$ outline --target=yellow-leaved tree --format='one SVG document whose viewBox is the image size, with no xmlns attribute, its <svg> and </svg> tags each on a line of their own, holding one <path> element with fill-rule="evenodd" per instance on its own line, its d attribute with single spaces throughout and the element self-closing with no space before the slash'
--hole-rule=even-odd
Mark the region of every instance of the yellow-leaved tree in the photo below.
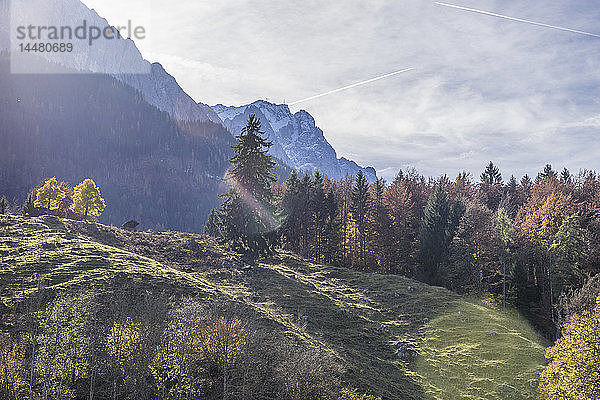
<svg viewBox="0 0 600 400">
<path fill-rule="evenodd" d="M 124 322 L 115 322 L 110 330 L 106 340 L 106 350 L 112 361 L 113 373 L 117 373 L 113 377 L 113 398 L 118 398 L 118 380 L 122 381 L 125 386 L 126 391 L 132 392 L 142 379 L 140 372 L 140 365 L 143 359 L 144 345 L 143 327 L 128 317 Z"/>
<path fill-rule="evenodd" d="M 42 187 L 37 190 L 36 201 L 35 199 L 34 205 L 35 207 L 44 208 L 51 210 L 55 210 L 59 208 L 62 199 L 66 197 L 66 194 L 64 190 L 59 184 L 55 176 L 46 181 Z"/>
<path fill-rule="evenodd" d="M 10 400 L 16 400 L 25 398 L 27 385 L 27 372 L 25 366 L 25 347 L 21 341 L 14 341 L 4 334 L 0 334 L 0 398 Z"/>
<path fill-rule="evenodd" d="M 598 399 L 600 395 L 600 370 L 598 366 L 600 362 L 600 296 L 593 310 L 584 312 L 573 317 L 563 330 L 563 335 L 555 344 L 546 351 L 546 357 L 551 361 L 542 373 L 539 388 L 540 398 L 550 400 L 558 399 L 565 400 L 591 400 Z"/>
<path fill-rule="evenodd" d="M 85 179 L 82 183 L 78 185 L 74 188 L 73 203 L 70 208 L 73 212 L 87 216 L 100 216 L 106 206 L 104 200 L 101 196 L 100 191 L 93 180 L 89 179 Z"/>
</svg>

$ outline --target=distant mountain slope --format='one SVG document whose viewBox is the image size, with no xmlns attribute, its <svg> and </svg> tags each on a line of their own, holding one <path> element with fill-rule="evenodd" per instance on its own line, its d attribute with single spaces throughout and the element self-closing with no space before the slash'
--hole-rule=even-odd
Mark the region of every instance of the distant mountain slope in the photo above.
<svg viewBox="0 0 600 400">
<path fill-rule="evenodd" d="M 221 125 L 210 122 L 187 122 L 175 121 L 166 113 L 147 103 L 143 97 L 132 88 L 107 75 L 74 74 L 44 75 L 10 75 L 8 56 L 0 56 L 0 194 L 20 203 L 25 200 L 28 190 L 51 176 L 76 184 L 86 177 L 94 179 L 101 189 L 108 206 L 101 218 L 101 222 L 118 225 L 131 218 L 138 219 L 144 229 L 177 229 L 200 232 L 208 212 L 219 203 L 218 194 L 223 191 L 221 179 L 229 165 L 234 139 Z"/>
<path fill-rule="evenodd" d="M 102 38 L 94 42 L 93 46 L 79 46 L 77 51 L 72 54 L 50 53 L 40 53 L 45 59 L 77 71 L 104 72 L 139 91 L 148 103 L 167 113 L 175 120 L 223 123 L 234 135 L 238 134 L 250 113 L 256 113 L 261 119 L 269 137 L 275 143 L 271 153 L 291 168 L 311 173 L 318 170 L 333 178 L 342 178 L 348 175 L 354 176 L 361 168 L 372 183 L 377 178 L 374 168 L 362 168 L 352 161 L 343 158 L 339 160 L 335 151 L 325 138 L 322 131 L 316 126 L 313 117 L 304 110 L 292 115 L 287 105 L 275 105 L 261 100 L 246 106 L 236 107 L 216 106 L 212 108 L 202 103 L 196 103 L 179 85 L 176 80 L 158 63 L 151 64 L 145 60 L 132 40 L 106 40 Z M 44 25 L 67 26 L 75 27 L 81 25 L 84 20 L 89 24 L 101 27 L 109 25 L 108 21 L 97 14 L 95 10 L 91 10 L 79 0 L 30 0 L 35 2 L 22 9 L 27 15 L 26 21 L 42 20 Z M 8 21 L 8 8 L 0 6 L 0 21 Z M 5 28 L 0 28 L 0 35 L 4 35 L 4 40 L 0 40 L 0 45 L 8 47 Z M 142 70 L 149 73 L 137 73 Z"/>
<path fill-rule="evenodd" d="M 344 367 L 343 383 L 389 400 L 416 399 L 535 400 L 538 375 L 544 365 L 544 347 L 527 322 L 512 313 L 493 310 L 480 304 L 470 302 L 444 289 L 430 286 L 401 277 L 363 273 L 343 268 L 313 264 L 284 253 L 261 263 L 249 272 L 223 268 L 220 261 L 232 258 L 209 237 L 175 232 L 162 234 L 134 233 L 100 225 L 60 220 L 52 217 L 30 218 L 0 215 L 0 330 L 10 329 L 11 318 L 37 289 L 39 283 L 31 276 L 41 276 L 47 291 L 77 291 L 91 288 L 106 294 L 124 287 L 128 292 L 196 296 L 208 304 L 251 308 L 260 315 L 258 322 L 266 328 L 287 334 L 331 352 Z M 183 246 L 190 237 L 198 243 L 197 249 L 188 249 Z"/>
<path fill-rule="evenodd" d="M 220 123 L 220 120 L 210 107 L 201 103 L 196 103 L 179 85 L 174 78 L 165 71 L 159 63 L 151 64 L 144 59 L 133 41 L 129 39 L 109 40 L 101 38 L 88 47 L 81 41 L 76 41 L 77 48 L 72 54 L 52 53 L 39 53 L 46 59 L 77 71 L 83 71 L 107 73 L 141 92 L 147 102 L 168 113 L 175 119 L 183 121 L 194 121 Z M 43 25 L 65 26 L 76 27 L 82 25 L 83 20 L 90 26 L 104 27 L 110 25 L 108 21 L 97 14 L 96 10 L 91 10 L 79 0 L 31 0 L 31 4 L 24 3 L 23 11 L 27 13 L 24 21 L 43 21 Z M 8 9 L 0 6 L 0 21 L 7 20 L 6 14 Z M 141 75 L 140 71 L 149 72 Z M 3 35 L 4 28 L 0 32 Z"/>
<path fill-rule="evenodd" d="M 217 113 L 227 128 L 234 134 L 238 134 L 251 114 L 255 114 L 261 119 L 265 133 L 274 144 L 271 153 L 296 170 L 312 173 L 317 170 L 333 178 L 343 178 L 347 175 L 354 176 L 362 169 L 369 181 L 373 182 L 376 178 L 376 172 L 372 167 L 362 168 L 354 162 L 344 158 L 338 159 L 334 149 L 325 138 L 322 130 L 316 126 L 314 118 L 307 112 L 303 110 L 293 114 L 286 104 L 277 105 L 261 100 L 248 105 L 238 107 L 219 105 L 213 106 L 213 110 Z"/>
</svg>

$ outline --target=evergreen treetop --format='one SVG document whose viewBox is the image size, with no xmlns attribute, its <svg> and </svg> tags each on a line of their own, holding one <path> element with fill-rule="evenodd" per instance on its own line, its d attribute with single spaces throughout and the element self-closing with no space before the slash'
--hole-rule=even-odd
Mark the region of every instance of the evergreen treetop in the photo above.
<svg viewBox="0 0 600 400">
<path fill-rule="evenodd" d="M 502 176 L 500 172 L 498 167 L 494 165 L 491 160 L 484 172 L 481 175 L 481 179 L 482 183 L 485 183 L 491 185 L 498 185 L 502 184 Z"/>
</svg>

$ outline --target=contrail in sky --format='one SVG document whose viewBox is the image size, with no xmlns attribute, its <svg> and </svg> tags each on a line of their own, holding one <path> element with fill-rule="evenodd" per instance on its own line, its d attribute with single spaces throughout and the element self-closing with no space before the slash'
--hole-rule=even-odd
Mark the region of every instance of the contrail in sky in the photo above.
<svg viewBox="0 0 600 400">
<path fill-rule="evenodd" d="M 382 79 L 396 75 L 413 70 L 415 68 L 409 68 L 387 74 L 370 79 L 363 81 L 359 82 L 346 86 L 333 90 L 317 95 L 313 96 L 300 100 L 293 102 L 287 104 L 289 105 L 293 105 L 315 99 L 332 94 L 363 85 Z"/>
<path fill-rule="evenodd" d="M 446 3 L 438 2 L 434 3 L 438 5 L 457 9 L 472 12 L 506 19 L 518 22 L 525 23 L 538 26 L 545 27 L 568 32 L 573 33 L 580 34 L 593 37 L 600 38 L 600 35 L 583 31 L 576 30 L 568 28 L 556 26 L 538 22 L 517 18 L 499 14 L 481 10 L 454 5 Z"/>
</svg>

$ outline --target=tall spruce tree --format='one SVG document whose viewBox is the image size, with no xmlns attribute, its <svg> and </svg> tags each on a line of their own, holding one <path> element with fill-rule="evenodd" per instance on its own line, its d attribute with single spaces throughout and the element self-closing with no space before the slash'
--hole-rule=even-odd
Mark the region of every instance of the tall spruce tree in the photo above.
<svg viewBox="0 0 600 400">
<path fill-rule="evenodd" d="M 351 212 L 356 231 L 355 233 L 357 249 L 356 251 L 357 263 L 362 269 L 366 266 L 367 224 L 367 214 L 369 210 L 369 185 L 365 176 L 360 169 L 355 180 L 351 195 Z"/>
<path fill-rule="evenodd" d="M 565 167 L 561 173 L 560 178 L 561 183 L 566 184 L 570 183 L 572 181 L 572 177 L 569 170 L 566 168 Z"/>
<path fill-rule="evenodd" d="M 312 181 L 309 175 L 305 175 L 299 180 L 296 173 L 293 170 L 286 182 L 286 189 L 281 202 L 281 206 L 285 219 L 281 229 L 282 235 L 287 248 L 303 256 L 309 256 L 310 232 L 310 228 L 312 224 L 310 199 L 312 190 Z"/>
<path fill-rule="evenodd" d="M 321 174 L 317 171 L 314 175 L 310 201 L 310 205 L 312 210 L 312 228 L 313 232 L 312 249 L 312 256 L 314 260 L 323 261 L 323 250 L 325 239 L 325 230 L 328 214 L 324 184 Z"/>
<path fill-rule="evenodd" d="M 496 167 L 491 160 L 484 172 L 481 175 L 481 179 L 482 183 L 485 183 L 491 185 L 497 185 L 502 184 L 502 176 L 497 166 Z"/>
<path fill-rule="evenodd" d="M 0 197 L 0 214 L 8 214 L 10 210 L 10 204 L 4 195 L 1 199 Z"/>
<path fill-rule="evenodd" d="M 517 190 L 518 184 L 514 175 L 511 175 L 510 179 L 507 185 L 507 189 L 510 194 L 514 194 Z"/>
<path fill-rule="evenodd" d="M 465 213 L 466 207 L 463 201 L 461 196 L 459 194 L 450 204 L 448 221 L 448 225 L 446 235 L 448 245 L 452 240 L 459 226 L 461 219 Z"/>
<path fill-rule="evenodd" d="M 229 185 L 229 189 L 223 196 L 224 200 L 219 213 L 220 225 L 219 230 L 223 239 L 229 244 L 231 248 L 252 258 L 268 254 L 271 249 L 270 237 L 266 234 L 273 231 L 277 226 L 273 211 L 271 185 L 275 182 L 274 170 L 276 164 L 268 153 L 269 149 L 272 145 L 263 135 L 260 121 L 253 113 L 249 118 L 247 124 L 237 137 L 238 141 L 233 147 L 234 155 L 231 161 L 232 167 L 227 173 L 226 180 Z"/>
<path fill-rule="evenodd" d="M 526 200 L 530 196 L 532 188 L 533 188 L 533 183 L 530 177 L 526 174 L 522 177 L 520 184 L 520 187 Z"/>
<path fill-rule="evenodd" d="M 217 209 L 212 209 L 209 214 L 203 230 L 204 234 L 215 237 L 221 237 L 220 228 L 221 224 L 220 217 L 219 213 Z"/>
<path fill-rule="evenodd" d="M 419 238 L 419 257 L 421 268 L 419 278 L 426 283 L 435 284 L 439 283 L 439 270 L 447 260 L 448 236 L 448 229 L 450 213 L 450 206 L 448 196 L 441 184 L 437 184 L 430 196 L 424 211 Z"/>
<path fill-rule="evenodd" d="M 548 178 L 557 178 L 558 176 L 557 172 L 553 169 L 551 164 L 547 164 L 542 172 L 538 173 L 538 175 L 536 179 L 536 183 L 539 183 Z"/>
<path fill-rule="evenodd" d="M 325 240 L 323 254 L 324 261 L 330 264 L 336 264 L 341 259 L 342 255 L 340 254 L 341 246 L 341 236 L 342 234 L 338 203 L 335 196 L 334 190 L 330 187 L 325 199 L 325 203 L 327 211 L 327 219 L 325 227 Z"/>
<path fill-rule="evenodd" d="M 26 200 L 22 207 L 22 211 L 23 215 L 28 216 L 33 216 L 36 212 L 36 208 L 34 204 L 35 202 L 36 197 L 36 193 L 35 189 L 29 192 Z"/>
<path fill-rule="evenodd" d="M 371 194 L 370 221 L 369 223 L 372 228 L 372 233 L 370 236 L 370 246 L 373 250 L 377 271 L 383 273 L 388 273 L 395 272 L 393 256 L 396 249 L 394 241 L 394 235 L 393 224 L 388 209 L 384 203 L 385 183 L 383 179 L 377 179 L 372 186 Z"/>
<path fill-rule="evenodd" d="M 502 264 L 502 299 L 503 309 L 506 309 L 507 297 L 507 290 L 508 278 L 507 271 L 510 271 L 512 264 L 512 247 L 514 243 L 514 229 L 512 221 L 508 214 L 504 208 L 499 208 L 496 218 L 496 228 L 498 232 L 498 236 L 500 247 L 500 253 Z"/>
</svg>

